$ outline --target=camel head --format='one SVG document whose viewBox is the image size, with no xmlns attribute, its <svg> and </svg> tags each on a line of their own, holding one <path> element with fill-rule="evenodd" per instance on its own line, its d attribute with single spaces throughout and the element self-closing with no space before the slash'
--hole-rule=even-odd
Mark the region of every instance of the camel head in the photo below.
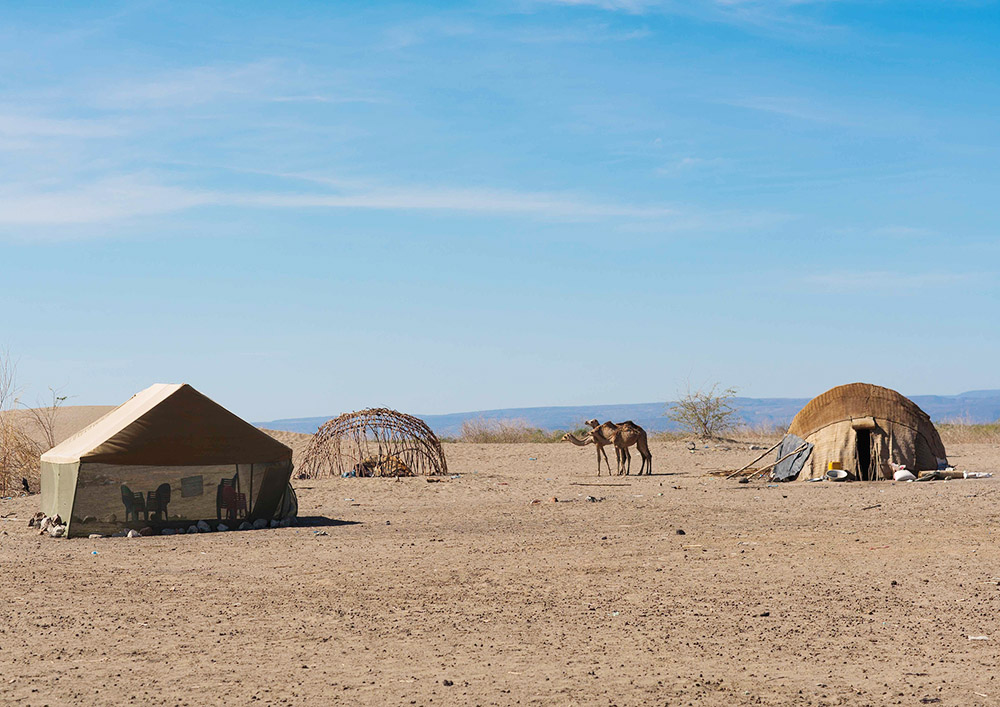
<svg viewBox="0 0 1000 707">
<path fill-rule="evenodd" d="M 600 422 L 596 419 L 591 419 L 586 421 L 585 420 L 585 424 L 589 426 L 589 427 L 596 428 L 600 426 Z"/>
</svg>

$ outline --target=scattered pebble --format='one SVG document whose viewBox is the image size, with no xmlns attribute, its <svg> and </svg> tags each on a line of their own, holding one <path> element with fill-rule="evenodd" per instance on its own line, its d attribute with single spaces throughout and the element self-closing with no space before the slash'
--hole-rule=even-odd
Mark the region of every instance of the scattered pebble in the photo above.
<svg viewBox="0 0 1000 707">
<path fill-rule="evenodd" d="M 685 531 L 682 529 L 678 529 L 675 531 L 676 535 L 686 535 Z"/>
</svg>

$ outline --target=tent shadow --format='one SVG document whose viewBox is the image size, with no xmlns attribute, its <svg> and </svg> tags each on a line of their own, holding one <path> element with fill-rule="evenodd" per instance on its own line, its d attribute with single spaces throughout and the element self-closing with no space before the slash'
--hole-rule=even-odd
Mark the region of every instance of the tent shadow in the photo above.
<svg viewBox="0 0 1000 707">
<path fill-rule="evenodd" d="M 350 521 L 334 519 L 324 516 L 298 516 L 296 526 L 299 527 L 331 527 L 352 525 L 361 524 L 357 521 Z"/>
</svg>

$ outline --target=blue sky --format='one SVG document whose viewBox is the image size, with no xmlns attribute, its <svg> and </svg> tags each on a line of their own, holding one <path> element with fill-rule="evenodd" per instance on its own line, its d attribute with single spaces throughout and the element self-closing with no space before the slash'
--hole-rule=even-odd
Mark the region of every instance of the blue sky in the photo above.
<svg viewBox="0 0 1000 707">
<path fill-rule="evenodd" d="M 0 341 L 16 358 L 27 399 L 55 385 L 79 404 L 114 404 L 153 382 L 187 382 L 252 420 L 330 414 L 377 404 L 430 413 L 514 406 L 633 402 L 674 398 L 679 389 L 718 381 L 750 396 L 811 396 L 837 384 L 863 379 L 914 394 L 1000 387 L 1000 211 L 1000 47 L 1000 6 L 993 2 L 525 0 L 503 3 L 7 3 L 0 14 Z"/>
</svg>

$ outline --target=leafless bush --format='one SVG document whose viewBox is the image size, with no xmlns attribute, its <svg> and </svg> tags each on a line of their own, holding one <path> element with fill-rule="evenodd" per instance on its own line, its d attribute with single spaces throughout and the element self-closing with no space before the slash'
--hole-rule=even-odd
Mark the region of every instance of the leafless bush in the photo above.
<svg viewBox="0 0 1000 707">
<path fill-rule="evenodd" d="M 682 429 L 703 439 L 714 439 L 733 428 L 738 409 L 732 404 L 736 393 L 736 388 L 719 389 L 719 383 L 706 390 L 702 389 L 693 391 L 689 387 L 685 394 L 667 411 L 666 416 L 680 425 Z"/>
<path fill-rule="evenodd" d="M 40 446 L 23 428 L 22 422 L 23 418 L 14 408 L 18 405 L 16 377 L 16 366 L 6 351 L 0 351 L 0 496 L 7 496 L 22 490 L 22 479 L 26 479 L 32 488 L 38 488 Z"/>
</svg>

